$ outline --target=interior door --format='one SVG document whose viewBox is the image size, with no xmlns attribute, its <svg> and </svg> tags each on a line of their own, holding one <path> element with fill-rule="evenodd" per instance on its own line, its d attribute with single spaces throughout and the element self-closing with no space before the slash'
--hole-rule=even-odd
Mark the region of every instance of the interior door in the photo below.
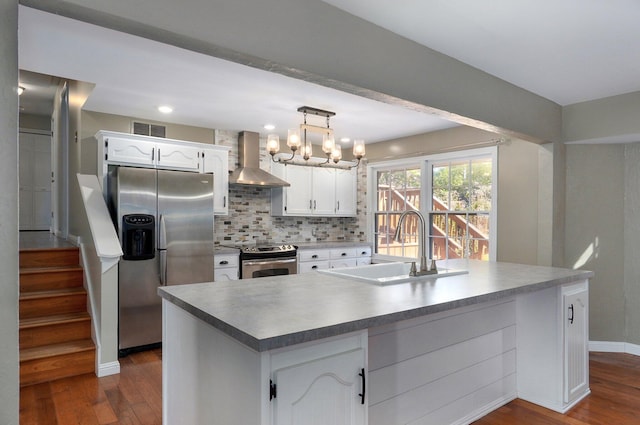
<svg viewBox="0 0 640 425">
<path fill-rule="evenodd" d="M 47 134 L 41 134 L 26 132 L 20 132 L 19 139 L 19 162 L 20 196 L 19 200 L 20 222 L 20 230 L 49 230 L 51 226 L 51 216 L 52 212 L 51 195 L 51 136 Z"/>
</svg>

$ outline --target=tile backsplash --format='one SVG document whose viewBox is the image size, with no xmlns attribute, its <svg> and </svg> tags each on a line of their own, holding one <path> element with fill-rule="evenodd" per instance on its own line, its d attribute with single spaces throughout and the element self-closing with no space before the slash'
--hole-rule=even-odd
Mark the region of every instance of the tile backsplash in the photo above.
<svg viewBox="0 0 640 425">
<path fill-rule="evenodd" d="M 271 217 L 271 189 L 255 187 L 229 186 L 229 214 L 225 216 L 216 216 L 214 231 L 215 244 L 223 246 L 246 244 L 272 244 L 325 241 L 366 241 L 366 164 L 362 163 L 358 171 L 358 188 L 357 217 Z M 238 132 L 216 130 L 214 143 L 231 147 L 229 158 L 229 171 L 238 167 L 238 151 L 237 142 Z M 266 170 L 270 170 L 270 158 L 265 149 L 265 141 L 261 138 L 261 167 Z"/>
</svg>

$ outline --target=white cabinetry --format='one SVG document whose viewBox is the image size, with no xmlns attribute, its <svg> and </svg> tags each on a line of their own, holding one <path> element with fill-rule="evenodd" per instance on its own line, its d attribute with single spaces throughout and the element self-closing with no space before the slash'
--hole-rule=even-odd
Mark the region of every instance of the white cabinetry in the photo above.
<svg viewBox="0 0 640 425">
<path fill-rule="evenodd" d="M 217 282 L 237 280 L 239 279 L 239 254 L 216 254 L 214 257 L 214 281 Z"/>
<path fill-rule="evenodd" d="M 228 179 L 229 175 L 228 170 L 228 156 L 229 148 L 223 148 L 219 147 L 215 148 L 208 147 L 203 150 L 203 167 L 204 173 L 212 173 L 214 176 L 214 213 L 220 215 L 228 215 Z"/>
<path fill-rule="evenodd" d="M 286 165 L 275 162 L 272 166 L 272 173 L 290 183 L 290 187 L 272 189 L 272 215 L 279 216 L 306 216 L 310 215 L 327 216 L 354 216 L 356 212 L 357 175 L 355 170 L 346 170 L 324 167 Z"/>
<path fill-rule="evenodd" d="M 119 165 L 185 171 L 214 174 L 214 213 L 220 215 L 228 214 L 228 147 L 185 141 L 122 133 L 101 130 L 96 133 L 95 137 L 98 141 L 98 176 L 103 188 L 109 165 Z"/>
<path fill-rule="evenodd" d="M 366 384 L 367 358 L 367 330 L 269 351 L 257 352 L 231 338 L 217 329 L 163 299 L 163 338 L 165 349 L 163 356 L 163 424 L 214 424 L 301 425 L 310 424 L 363 425 L 367 423 L 368 394 Z"/>
<path fill-rule="evenodd" d="M 589 393 L 588 352 L 588 281 L 585 280 L 526 294 L 519 295 L 517 299 L 518 325 L 518 397 L 559 412 L 564 413 Z"/>
<path fill-rule="evenodd" d="M 277 394 L 273 400 L 271 424 L 276 425 L 306 425 L 321 424 L 344 425 L 363 425 L 367 423 L 366 364 L 366 353 L 367 341 L 366 332 L 359 332 L 351 336 L 287 350 L 271 355 L 271 379 Z"/>
<path fill-rule="evenodd" d="M 349 246 L 336 248 L 306 249 L 298 249 L 299 273 L 304 273 L 316 270 L 340 267 L 350 267 L 369 264 L 371 263 L 371 247 L 365 245 L 361 246 Z"/>
</svg>

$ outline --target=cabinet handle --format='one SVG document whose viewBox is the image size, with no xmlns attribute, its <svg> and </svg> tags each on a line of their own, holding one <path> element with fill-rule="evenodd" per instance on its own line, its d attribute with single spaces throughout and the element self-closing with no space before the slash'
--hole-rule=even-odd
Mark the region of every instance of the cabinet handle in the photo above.
<svg viewBox="0 0 640 425">
<path fill-rule="evenodd" d="M 340 203 L 341 202 L 337 201 L 337 209 L 339 212 L 340 208 Z"/>
<path fill-rule="evenodd" d="M 313 208 L 315 211 L 316 207 L 316 202 L 314 199 L 313 204 Z"/>
<path fill-rule="evenodd" d="M 312 259 L 316 259 L 319 257 L 317 256 L 319 255 L 315 254 L 311 256 Z"/>
<path fill-rule="evenodd" d="M 341 256 L 343 256 L 343 257 L 348 255 L 346 254 L 348 253 L 343 252 L 342 254 L 341 252 Z"/>
<path fill-rule="evenodd" d="M 230 263 L 226 260 L 222 260 L 224 261 L 220 261 L 219 264 L 222 265 L 226 265 Z"/>
<path fill-rule="evenodd" d="M 158 148 L 158 157 L 157 161 L 159 164 L 161 156 L 160 148 Z"/>
<path fill-rule="evenodd" d="M 313 209 L 313 202 L 314 201 L 310 200 L 310 204 L 309 208 L 310 210 Z"/>
<path fill-rule="evenodd" d="M 367 251 L 362 251 L 361 255 L 366 255 L 367 253 Z"/>
<path fill-rule="evenodd" d="M 311 267 L 313 269 L 317 269 L 318 267 L 319 266 L 315 265 Z"/>
<path fill-rule="evenodd" d="M 361 404 L 365 404 L 366 383 L 365 371 L 363 367 L 358 375 L 361 377 L 362 389 L 362 393 L 358 394 L 361 398 Z"/>
<path fill-rule="evenodd" d="M 569 323 L 572 324 L 573 324 L 574 320 L 574 306 L 572 303 L 569 307 L 569 312 L 570 310 L 571 316 L 569 318 Z"/>
<path fill-rule="evenodd" d="M 151 156 L 152 162 L 155 160 L 155 148 L 152 148 L 152 158 Z"/>
<path fill-rule="evenodd" d="M 223 198 L 223 207 L 226 207 L 226 202 L 227 198 L 225 195 Z"/>
</svg>

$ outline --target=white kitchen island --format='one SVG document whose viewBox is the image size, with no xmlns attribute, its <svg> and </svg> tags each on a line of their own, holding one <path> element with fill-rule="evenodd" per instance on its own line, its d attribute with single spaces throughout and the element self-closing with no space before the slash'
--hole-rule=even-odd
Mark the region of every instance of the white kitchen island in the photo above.
<svg viewBox="0 0 640 425">
<path fill-rule="evenodd" d="M 588 281 L 592 272 L 512 264 L 455 260 L 438 266 L 469 270 L 468 274 L 387 286 L 379 286 L 316 273 L 225 282 L 165 287 L 158 290 L 163 300 L 163 424 L 249 424 L 254 425 L 355 424 L 389 425 L 402 424 L 467 424 L 517 397 L 563 413 L 588 394 Z"/>
</svg>

